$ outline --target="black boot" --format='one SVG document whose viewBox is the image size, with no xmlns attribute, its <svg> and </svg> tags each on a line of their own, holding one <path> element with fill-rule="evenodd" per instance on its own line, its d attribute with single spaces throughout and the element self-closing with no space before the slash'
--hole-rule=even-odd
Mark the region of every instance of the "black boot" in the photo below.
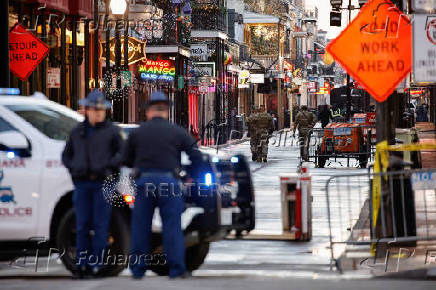
<svg viewBox="0 0 436 290">
<path fill-rule="evenodd" d="M 73 271 L 72 279 L 75 280 L 83 279 L 87 279 L 91 277 L 89 268 L 85 266 L 82 266 Z"/>
</svg>

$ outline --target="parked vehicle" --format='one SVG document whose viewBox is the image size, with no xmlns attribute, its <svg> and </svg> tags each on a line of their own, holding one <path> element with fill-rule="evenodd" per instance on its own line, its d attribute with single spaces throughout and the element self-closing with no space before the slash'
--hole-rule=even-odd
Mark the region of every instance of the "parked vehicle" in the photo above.
<svg viewBox="0 0 436 290">
<path fill-rule="evenodd" d="M 15 96 L 0 96 L 0 229 L 0 260 L 9 260 L 25 255 L 48 254 L 53 247 L 63 254 L 61 258 L 68 271 L 74 270 L 76 257 L 75 246 L 75 213 L 72 202 L 73 184 L 67 171 L 60 160 L 60 156 L 70 132 L 84 118 L 80 114 L 54 102 L 38 98 Z M 199 191 L 191 190 L 194 194 L 186 195 L 186 207 L 182 216 L 182 226 L 185 234 L 186 246 L 186 261 L 188 270 L 195 270 L 202 264 L 208 253 L 210 243 L 224 238 L 233 229 L 239 234 L 248 232 L 254 228 L 254 194 L 248 164 L 243 156 L 231 156 L 217 155 L 210 150 L 203 149 L 203 163 L 201 168 L 194 168 L 182 158 L 183 166 L 180 178 L 185 181 L 194 181 L 194 188 L 198 188 L 200 183 L 207 188 L 208 195 L 204 196 L 194 193 Z M 117 190 L 119 200 L 113 208 L 107 248 L 113 256 L 129 254 L 129 234 L 131 196 Z M 159 215 L 155 214 L 153 221 L 152 252 L 157 253 L 162 251 L 161 232 Z M 104 264 L 102 275 L 115 276 L 128 265 L 121 263 Z M 164 263 L 152 263 L 150 269 L 160 275 L 166 275 L 169 269 Z M 127 135 L 128 128 L 121 126 Z"/>
<path fill-rule="evenodd" d="M 324 128 L 320 144 L 318 144 L 315 154 L 315 162 L 319 168 L 324 168 L 327 161 L 331 158 L 346 158 L 348 159 L 353 158 L 357 159 L 361 168 L 366 168 L 370 154 L 370 144 L 365 137 L 364 130 L 359 124 L 341 123 L 331 123 Z"/>
</svg>

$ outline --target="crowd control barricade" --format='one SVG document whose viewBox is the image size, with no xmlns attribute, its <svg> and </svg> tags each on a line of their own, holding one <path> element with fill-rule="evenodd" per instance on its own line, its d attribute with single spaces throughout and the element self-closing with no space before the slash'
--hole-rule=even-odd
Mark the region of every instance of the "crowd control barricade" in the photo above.
<svg viewBox="0 0 436 290">
<path fill-rule="evenodd" d="M 372 256 L 376 256 L 379 245 L 383 248 L 398 245 L 409 247 L 413 247 L 423 241 L 432 241 L 436 243 L 436 168 L 380 172 L 373 172 L 369 170 L 365 173 L 332 176 L 326 183 L 325 189 L 326 193 L 331 259 L 331 270 L 346 251 L 348 246 L 368 245 Z"/>
</svg>

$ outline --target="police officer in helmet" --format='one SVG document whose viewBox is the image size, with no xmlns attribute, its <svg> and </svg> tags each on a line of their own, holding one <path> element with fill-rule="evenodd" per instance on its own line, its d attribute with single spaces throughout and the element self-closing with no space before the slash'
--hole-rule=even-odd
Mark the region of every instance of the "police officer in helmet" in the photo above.
<svg viewBox="0 0 436 290">
<path fill-rule="evenodd" d="M 136 181 L 137 189 L 131 222 L 131 257 L 138 257 L 130 266 L 134 279 L 141 279 L 144 275 L 147 268 L 147 259 L 138 259 L 147 255 L 150 251 L 152 219 L 155 207 L 159 207 L 163 228 L 163 246 L 169 268 L 169 274 L 170 278 L 186 277 L 184 234 L 181 227 L 181 216 L 184 206 L 184 201 L 179 189 L 178 180 L 175 176 L 175 172 L 180 169 L 181 151 L 186 152 L 194 164 L 201 158 L 195 141 L 189 134 L 187 130 L 177 125 L 168 122 L 170 102 L 165 94 L 161 92 L 154 92 L 150 98 L 146 112 L 148 121 L 144 123 L 137 129 L 130 134 L 127 142 L 124 160 L 126 165 L 133 168 L 138 172 Z"/>
<path fill-rule="evenodd" d="M 102 259 L 108 238 L 107 233 L 111 217 L 111 205 L 105 200 L 102 190 L 104 180 L 118 171 L 122 160 L 122 140 L 119 128 L 106 119 L 106 112 L 111 106 L 101 91 L 95 90 L 84 99 L 79 102 L 85 109 L 86 118 L 73 129 L 62 154 L 62 162 L 69 171 L 71 175 L 75 188 L 73 195 L 73 201 L 75 212 L 77 233 L 76 234 L 77 260 L 78 270 L 74 273 L 74 278 L 83 278 L 90 275 L 97 276 L 103 264 Z M 92 240 L 90 234 L 92 229 L 94 233 Z"/>
</svg>

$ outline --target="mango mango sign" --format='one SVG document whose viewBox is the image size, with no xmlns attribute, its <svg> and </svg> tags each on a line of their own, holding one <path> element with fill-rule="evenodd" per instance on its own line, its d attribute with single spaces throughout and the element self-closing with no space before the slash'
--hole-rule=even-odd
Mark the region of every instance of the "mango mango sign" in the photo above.
<svg viewBox="0 0 436 290">
<path fill-rule="evenodd" d="M 341 66 L 343 66 L 354 79 L 379 102 L 385 101 L 406 76 L 410 73 L 412 66 L 412 27 L 410 19 L 404 14 L 389 0 L 371 0 L 364 5 L 358 15 L 338 37 L 327 46 L 327 50 Z"/>
<path fill-rule="evenodd" d="M 36 37 L 23 26 L 17 23 L 9 32 L 9 54 L 10 70 L 22 81 L 26 80 L 39 64 L 47 55 L 50 49 L 45 43 Z"/>
</svg>

